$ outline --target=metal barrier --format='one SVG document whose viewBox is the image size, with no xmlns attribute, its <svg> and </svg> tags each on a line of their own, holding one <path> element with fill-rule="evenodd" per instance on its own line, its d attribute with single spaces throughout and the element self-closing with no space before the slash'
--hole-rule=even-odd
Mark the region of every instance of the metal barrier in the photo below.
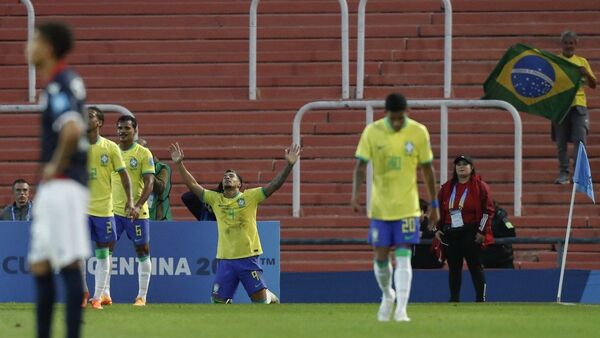
<svg viewBox="0 0 600 338">
<path fill-rule="evenodd" d="M 446 106 L 447 107 L 489 107 L 502 108 L 510 112 L 515 123 L 514 168 L 514 216 L 521 216 L 522 178 L 522 122 L 519 113 L 510 103 L 499 100 L 408 100 L 409 107 L 417 108 Z M 300 126 L 303 117 L 306 112 L 315 109 L 358 108 L 362 108 L 366 109 L 367 119 L 367 123 L 372 122 L 373 108 L 379 108 L 384 107 L 386 101 L 380 100 L 351 101 L 318 101 L 307 103 L 296 112 L 293 124 L 293 143 L 297 144 L 301 144 Z M 300 217 L 300 174 L 301 162 L 300 158 L 293 168 L 293 188 L 292 195 L 293 199 L 292 204 L 293 217 Z M 371 180 L 370 170 L 367 175 L 367 201 L 369 201 Z M 447 125 L 441 125 L 442 129 L 447 129 Z M 446 171 L 443 167 L 440 171 Z M 440 161 L 445 160 L 441 158 Z"/>
<path fill-rule="evenodd" d="M 452 66 L 452 6 L 450 0 L 442 0 L 444 8 L 445 18 L 444 51 L 444 98 L 448 100 L 451 96 Z M 363 99 L 364 93 L 365 33 L 365 16 L 367 0 L 361 0 L 359 4 L 358 17 L 357 48 L 357 62 L 356 99 Z M 440 181 L 447 181 L 448 174 L 446 170 L 448 164 L 447 160 L 448 156 L 448 152 L 447 148 L 448 138 L 447 128 L 442 128 L 440 135 L 440 159 L 441 157 L 440 167 L 445 169 L 440 171 Z M 448 122 L 448 112 L 446 106 L 441 106 L 441 125 L 447 126 Z"/>
<path fill-rule="evenodd" d="M 39 105 L 0 105 L 0 113 L 17 112 L 40 112 L 43 106 Z M 126 108 L 120 105 L 112 104 L 88 104 L 84 106 L 86 107 L 91 106 L 95 106 L 105 111 L 112 111 L 120 113 L 126 115 L 135 116 L 132 112 Z"/>
<path fill-rule="evenodd" d="M 257 54 L 257 10 L 260 0 L 252 0 L 250 9 L 249 28 L 249 100 L 256 100 L 257 94 L 256 74 Z M 342 99 L 349 99 L 349 33 L 348 8 L 346 0 L 338 0 L 341 11 L 341 34 L 342 46 L 341 50 L 342 54 Z"/>
<path fill-rule="evenodd" d="M 28 22 L 27 26 L 28 32 L 28 43 L 32 43 L 34 31 L 35 21 L 35 13 L 34 8 L 30 0 L 19 0 L 25 5 L 27 12 Z M 34 65 L 28 61 L 28 101 L 34 103 L 35 99 L 36 71 Z"/>
</svg>

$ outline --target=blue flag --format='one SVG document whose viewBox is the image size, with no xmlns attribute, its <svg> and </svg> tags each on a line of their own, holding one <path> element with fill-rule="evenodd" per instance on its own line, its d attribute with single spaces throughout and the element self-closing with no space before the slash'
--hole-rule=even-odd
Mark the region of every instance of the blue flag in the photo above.
<svg viewBox="0 0 600 338">
<path fill-rule="evenodd" d="M 588 158 L 585 148 L 584 144 L 580 141 L 579 147 L 573 180 L 576 186 L 577 191 L 585 193 L 595 204 L 595 200 L 593 187 L 592 180 L 591 171 Z"/>
</svg>

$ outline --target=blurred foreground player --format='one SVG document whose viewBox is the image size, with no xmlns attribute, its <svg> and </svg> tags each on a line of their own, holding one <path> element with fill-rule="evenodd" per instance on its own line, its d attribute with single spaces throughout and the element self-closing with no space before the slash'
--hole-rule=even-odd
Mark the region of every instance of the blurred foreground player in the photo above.
<svg viewBox="0 0 600 338">
<path fill-rule="evenodd" d="M 81 270 L 82 261 L 90 255 L 90 246 L 86 215 L 88 203 L 87 174 L 87 154 L 88 142 L 85 134 L 87 122 L 87 117 L 83 110 L 86 94 L 83 82 L 76 73 L 66 67 L 63 58 L 71 49 L 73 41 L 70 29 L 62 23 L 48 22 L 36 26 L 33 39 L 26 49 L 28 59 L 47 83 L 39 98 L 42 109 L 42 119 L 41 161 L 42 165 L 41 180 L 33 209 L 33 220 L 28 258 L 30 272 L 34 275 L 37 292 L 36 308 L 37 324 L 37 337 L 44 338 L 50 336 L 50 332 L 55 294 L 54 272 L 59 271 L 64 281 L 66 294 L 66 330 L 68 338 L 79 337 L 82 316 L 80 304 L 83 293 Z"/>
</svg>

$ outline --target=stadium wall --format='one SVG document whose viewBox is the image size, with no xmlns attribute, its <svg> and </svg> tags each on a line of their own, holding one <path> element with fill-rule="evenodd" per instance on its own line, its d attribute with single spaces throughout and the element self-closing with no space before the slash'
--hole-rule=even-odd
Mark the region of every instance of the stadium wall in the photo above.
<svg viewBox="0 0 600 338">
<path fill-rule="evenodd" d="M 217 231 L 215 222 L 151 222 L 151 255 L 153 259 L 153 276 L 150 284 L 149 301 L 157 303 L 208 303 L 214 277 Z M 346 303 L 379 302 L 380 294 L 371 271 L 297 273 L 280 273 L 280 233 L 279 222 L 258 222 L 264 253 L 261 257 L 266 279 L 270 289 L 280 295 L 284 303 Z M 0 222 L 0 302 L 32 302 L 34 297 L 33 279 L 29 275 L 26 265 L 26 256 L 29 237 L 29 222 Z M 487 300 L 493 302 L 555 302 L 559 276 L 558 269 L 543 270 L 486 270 L 487 288 Z M 111 293 L 115 302 L 131 302 L 137 290 L 137 272 L 133 249 L 128 240 L 120 240 L 113 259 L 113 275 L 111 285 Z M 566 270 L 563 301 L 600 304 L 600 271 L 578 270 Z M 411 294 L 411 302 L 443 302 L 448 301 L 447 270 L 414 270 Z M 474 292 L 468 271 L 464 271 L 461 299 L 465 301 L 474 301 Z M 95 259 L 91 257 L 88 261 L 88 285 L 93 286 L 92 273 Z M 238 303 L 249 302 L 241 286 L 234 299 Z"/>
</svg>

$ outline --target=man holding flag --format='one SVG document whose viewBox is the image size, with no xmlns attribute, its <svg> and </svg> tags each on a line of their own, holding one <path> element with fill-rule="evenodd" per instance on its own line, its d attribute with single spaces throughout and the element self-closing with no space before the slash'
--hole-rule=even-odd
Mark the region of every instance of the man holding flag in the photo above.
<svg viewBox="0 0 600 338">
<path fill-rule="evenodd" d="M 586 95 L 583 88 L 586 84 L 592 89 L 596 88 L 597 81 L 588 62 L 585 58 L 575 55 L 575 49 L 577 45 L 578 38 L 576 33 L 571 31 L 566 31 L 561 34 L 561 39 L 562 53 L 560 57 L 578 66 L 581 74 L 581 84 L 577 92 L 570 108 L 562 122 L 552 121 L 552 139 L 556 142 L 558 154 L 559 168 L 559 175 L 555 182 L 557 184 L 570 184 L 569 172 L 568 142 L 573 142 L 574 146 L 574 162 L 577 162 L 580 142 L 586 145 L 586 139 L 589 129 L 589 119 L 586 100 Z"/>
<path fill-rule="evenodd" d="M 587 84 L 590 88 L 596 88 L 596 79 L 586 59 L 574 54 L 577 43 L 577 35 L 573 32 L 567 31 L 561 34 L 562 55 L 558 56 L 523 44 L 516 44 L 510 47 L 484 83 L 484 95 L 481 99 L 494 99 L 507 101 L 520 111 L 538 115 L 552 120 L 552 138 L 557 145 L 559 164 L 559 176 L 554 182 L 558 184 L 570 184 L 569 171 L 569 160 L 566 143 L 571 142 L 575 143 L 574 156 L 577 156 L 579 141 L 584 144 L 588 131 L 589 120 L 586 105 L 586 98 L 583 86 Z"/>
</svg>

